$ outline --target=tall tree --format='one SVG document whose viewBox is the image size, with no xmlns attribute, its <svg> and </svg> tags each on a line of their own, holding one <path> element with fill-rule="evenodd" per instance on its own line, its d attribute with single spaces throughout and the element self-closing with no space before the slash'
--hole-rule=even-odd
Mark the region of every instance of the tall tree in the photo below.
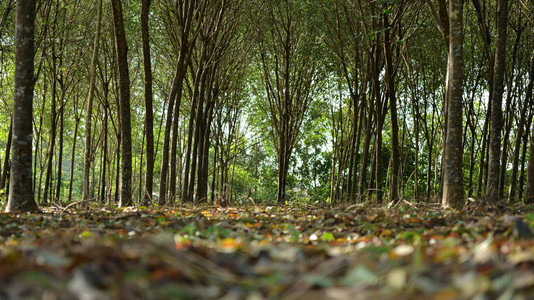
<svg viewBox="0 0 534 300">
<path fill-rule="evenodd" d="M 313 85 L 317 83 L 316 79 L 317 61 L 312 57 L 313 51 L 314 33 L 307 31 L 311 29 L 306 22 L 311 16 L 306 14 L 307 10 L 303 9 L 302 5 L 309 5 L 308 1 L 267 1 L 264 24 L 271 24 L 271 28 L 267 29 L 259 43 L 259 47 L 263 82 L 267 99 L 272 131 L 271 133 L 277 153 L 278 167 L 278 186 L 277 199 L 278 203 L 283 203 L 286 199 L 286 185 L 291 155 L 299 136 L 299 131 L 305 115 L 311 100 Z"/>
<path fill-rule="evenodd" d="M 164 11 L 167 13 L 164 18 L 167 22 L 167 30 L 176 34 L 180 49 L 178 54 L 172 86 L 168 98 L 168 107 L 167 111 L 164 135 L 164 143 L 162 151 L 160 180 L 159 193 L 159 204 L 162 205 L 169 201 L 170 197 L 174 200 L 174 192 L 169 196 L 169 183 L 174 187 L 176 181 L 175 174 L 171 170 L 172 176 L 169 180 L 169 160 L 175 159 L 176 149 L 174 141 L 171 146 L 171 128 L 177 128 L 172 135 L 176 135 L 175 141 L 177 142 L 177 136 L 178 121 L 183 91 L 184 81 L 186 77 L 187 66 L 190 62 L 193 48 L 190 44 L 194 44 L 194 25 L 194 18 L 202 18 L 204 9 L 205 1 L 181 0 L 174 5 L 169 5 L 166 2 L 162 3 L 166 5 Z M 170 147 L 175 149 L 170 155 L 174 157 L 169 158 Z M 175 170 L 175 166 L 171 164 L 171 168 Z M 178 28 L 177 32 L 174 32 L 174 28 Z"/>
<path fill-rule="evenodd" d="M 6 212 L 25 211 L 38 211 L 32 188 L 32 140 L 33 94 L 35 81 L 34 74 L 34 32 L 35 26 L 36 4 L 36 0 L 18 0 L 16 5 L 16 34 L 15 41 L 16 45 L 15 72 L 15 85 L 13 107 L 13 143 L 10 185 L 8 201 Z"/>
<path fill-rule="evenodd" d="M 141 0 L 141 16 L 140 20 L 141 24 L 141 30 L 143 54 L 144 84 L 145 110 L 145 127 L 144 129 L 146 137 L 146 156 L 145 185 L 144 202 L 146 203 L 151 200 L 153 188 L 154 155 L 153 113 L 153 84 L 151 60 L 149 24 L 148 24 L 151 0 Z"/>
<path fill-rule="evenodd" d="M 521 107 L 520 118 L 518 125 L 517 139 L 514 151 L 513 165 L 510 184 L 509 195 L 509 201 L 513 201 L 515 200 L 518 175 L 518 170 L 521 140 L 523 140 L 524 132 L 529 130 L 526 128 L 527 118 L 527 109 L 531 106 L 534 87 L 534 51 L 532 51 L 529 69 L 529 78 L 524 103 Z M 534 196 L 534 185 L 529 181 L 527 184 L 527 189 L 530 193 L 528 198 L 524 198 L 532 203 Z M 531 176 L 534 176 L 534 169 L 530 171 L 532 172 Z M 531 154 L 532 160 L 534 164 L 534 156 Z M 534 177 L 528 177 L 534 180 Z M 521 180 L 518 185 L 521 186 Z M 521 193 L 517 193 L 519 197 Z M 530 165 L 530 158 L 529 160 L 529 167 Z"/>
<path fill-rule="evenodd" d="M 464 0 L 449 0 L 449 24 L 450 32 L 447 71 L 446 93 L 447 97 L 446 101 L 447 117 L 446 140 L 444 152 L 443 167 L 443 186 L 442 205 L 458 208 L 463 205 L 464 198 L 462 164 L 463 151 L 462 134 L 462 125 L 463 71 L 463 14 Z"/>
<path fill-rule="evenodd" d="M 506 47 L 508 20 L 508 0 L 497 0 L 497 16 L 496 20 L 497 24 L 496 46 L 495 53 L 493 79 L 493 93 L 491 96 L 491 121 L 489 141 L 488 176 L 486 190 L 486 199 L 494 203 L 499 200 L 499 180 L 500 170 L 501 148 L 501 135 L 503 127 L 503 123 L 502 102 L 504 90 L 504 82 L 506 55 Z"/>
<path fill-rule="evenodd" d="M 132 152 L 131 127 L 130 96 L 130 85 L 128 59 L 127 54 L 128 48 L 125 31 L 122 7 L 121 0 L 111 0 L 112 6 L 117 62 L 119 77 L 120 129 L 121 135 L 121 166 L 120 193 L 119 207 L 128 206 L 132 204 Z"/>
<path fill-rule="evenodd" d="M 85 120 L 85 141 L 84 164 L 83 176 L 82 195 L 82 200 L 90 199 L 90 178 L 91 162 L 93 155 L 91 150 L 93 146 L 91 141 L 92 127 L 92 123 L 93 101 L 95 97 L 96 79 L 97 76 L 96 71 L 98 56 L 101 27 L 102 9 L 102 0 L 99 0 L 97 4 L 97 18 L 96 29 L 94 38 L 89 77 L 90 79 L 88 95 L 87 96 Z"/>
<path fill-rule="evenodd" d="M 384 51 L 386 70 L 387 97 L 389 98 L 390 117 L 391 125 L 391 132 L 392 164 L 390 190 L 390 200 L 395 201 L 399 200 L 400 196 L 399 176 L 401 176 L 400 169 L 400 156 L 399 133 L 397 106 L 396 85 L 395 80 L 396 72 L 393 58 L 392 39 L 392 32 L 395 24 L 390 21 L 389 15 L 391 10 L 392 4 L 385 2 L 384 5 L 384 9 L 382 13 L 384 30 Z M 399 11 L 395 16 L 393 22 L 399 22 L 404 9 L 404 1 L 398 1 Z"/>
</svg>

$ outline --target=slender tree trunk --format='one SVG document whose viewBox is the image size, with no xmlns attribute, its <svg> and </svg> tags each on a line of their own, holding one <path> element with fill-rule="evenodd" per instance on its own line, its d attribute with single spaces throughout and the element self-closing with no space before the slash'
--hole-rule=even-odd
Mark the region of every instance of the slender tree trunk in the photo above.
<svg viewBox="0 0 534 300">
<path fill-rule="evenodd" d="M 178 83 L 177 81 L 178 86 L 174 108 L 174 118 L 172 126 L 173 133 L 172 134 L 172 142 L 170 154 L 171 156 L 171 169 L 169 181 L 169 196 L 172 201 L 176 198 L 177 176 L 181 176 L 176 174 L 177 166 L 177 150 L 178 142 L 179 134 L 178 136 L 179 127 L 181 102 L 182 98 L 183 90 L 183 82 L 185 78 L 186 72 L 186 56 L 188 52 L 187 46 L 182 46 L 181 57 L 183 53 L 184 58 L 183 59 L 180 71 L 180 79 Z"/>
<path fill-rule="evenodd" d="M 143 157 L 144 157 L 143 153 L 141 153 L 138 168 L 139 175 L 138 188 L 139 188 L 138 193 L 138 198 L 142 204 L 145 204 L 143 193 L 144 189 L 143 188 Z M 145 141 L 146 135 L 144 129 L 142 135 L 141 152 L 145 147 Z"/>
<path fill-rule="evenodd" d="M 200 150 L 199 157 L 199 170 L 197 180 L 197 199 L 200 201 L 207 201 L 208 180 L 209 174 L 209 161 L 210 135 L 211 133 L 210 126 L 213 119 L 213 112 L 214 102 L 213 98 L 211 101 L 208 101 L 204 116 L 203 124 L 201 130 L 203 131 L 202 136 L 200 140 L 201 144 L 199 150 Z"/>
<path fill-rule="evenodd" d="M 487 181 L 487 167 L 488 163 L 486 159 L 484 159 L 488 157 L 487 153 L 488 145 L 488 140 L 487 135 L 489 124 L 490 116 L 486 113 L 482 134 L 481 133 L 482 142 L 480 158 L 480 165 L 477 182 L 477 195 L 483 195 L 483 189 L 484 185 Z"/>
<path fill-rule="evenodd" d="M 62 93 L 62 97 L 60 110 L 59 131 L 59 143 L 58 147 L 57 168 L 56 191 L 55 199 L 59 201 L 60 199 L 62 180 L 62 171 L 64 143 L 64 96 L 65 94 L 63 89 Z"/>
<path fill-rule="evenodd" d="M 507 87 L 506 104 L 506 117 L 504 121 L 504 134 L 503 141 L 508 141 L 509 141 L 515 117 L 516 107 L 514 101 L 511 99 L 513 98 L 512 94 L 514 89 L 513 84 L 515 75 L 514 74 L 514 70 L 516 66 L 517 56 L 518 49 L 521 37 L 522 30 L 521 28 L 518 30 L 516 30 L 516 36 L 515 41 L 513 47 L 511 65 L 511 74 L 508 83 Z M 505 183 L 507 167 L 508 157 L 508 142 L 502 144 L 499 183 L 499 200 L 504 198 Z M 519 79 L 518 77 L 514 84 L 516 87 L 520 85 Z M 514 107 L 511 107 L 513 103 Z"/>
<path fill-rule="evenodd" d="M 521 107 L 520 119 L 519 121 L 516 142 L 514 150 L 513 163 L 510 185 L 509 193 L 508 197 L 510 201 L 514 201 L 516 193 L 519 161 L 521 145 L 522 145 L 521 141 L 524 139 L 526 122 L 527 120 L 527 112 L 528 108 L 532 106 L 532 97 L 534 85 L 534 50 L 532 53 L 529 70 L 529 79 L 526 92 L 524 103 Z"/>
<path fill-rule="evenodd" d="M 508 0 L 498 0 L 497 5 L 497 29 L 495 59 L 494 62 L 493 93 L 491 103 L 491 120 L 489 141 L 488 174 L 488 181 L 486 187 L 486 200 L 492 203 L 496 203 L 499 199 L 499 178 L 500 172 L 501 136 L 503 127 L 502 112 L 502 101 L 504 89 L 504 79 L 506 55 L 507 24 L 508 4 Z"/>
<path fill-rule="evenodd" d="M 94 38 L 90 70 L 90 78 L 89 89 L 87 97 L 87 104 L 85 116 L 85 141 L 84 164 L 82 194 L 82 200 L 86 200 L 90 198 L 89 186 L 90 184 L 90 178 L 91 162 L 93 155 L 91 151 L 92 147 L 91 133 L 92 131 L 92 110 L 96 84 L 96 70 L 98 59 L 99 44 L 101 28 L 102 10 L 102 0 L 99 0 L 97 6 L 97 17 L 96 30 Z"/>
<path fill-rule="evenodd" d="M 119 207 L 129 206 L 133 204 L 132 197 L 132 150 L 131 129 L 130 106 L 130 85 L 128 61 L 127 53 L 128 49 L 124 24 L 121 0 L 112 0 L 112 6 L 117 58 L 117 62 L 119 73 L 120 109 L 121 149 L 122 153 L 121 158 L 121 182 Z"/>
<path fill-rule="evenodd" d="M 280 141 L 281 151 L 279 155 L 278 172 L 278 193 L 277 200 L 279 204 L 283 203 L 287 200 L 286 198 L 287 176 L 289 168 L 289 162 L 291 153 L 288 148 L 288 144 L 287 137 L 284 136 Z"/>
<path fill-rule="evenodd" d="M 215 192 L 218 188 L 217 184 L 218 182 L 219 177 L 217 175 L 217 171 L 221 172 L 222 170 L 218 164 L 217 163 L 219 159 L 219 155 L 220 137 L 222 131 L 221 128 L 220 122 L 220 117 L 218 114 L 217 119 L 217 126 L 215 134 L 215 142 L 213 159 L 213 163 L 212 179 L 211 188 L 210 203 L 214 203 L 215 199 Z"/>
<path fill-rule="evenodd" d="M 153 122 L 153 84 L 150 49 L 150 35 L 148 23 L 151 0 L 141 0 L 141 30 L 143 53 L 144 83 L 145 109 L 145 122 L 146 148 L 145 190 L 143 203 L 148 204 L 152 197 L 153 185 L 154 159 L 154 145 Z"/>
<path fill-rule="evenodd" d="M 120 131 L 117 137 L 117 146 L 116 155 L 115 160 L 116 158 L 115 171 L 115 182 L 114 201 L 115 203 L 119 203 L 119 199 L 120 181 L 120 174 L 121 148 L 121 136 Z"/>
<path fill-rule="evenodd" d="M 525 203 L 530 204 L 534 203 L 534 155 L 529 155 L 527 171 L 527 183 L 524 200 L 525 198 Z M 531 136 L 530 141 L 530 147 L 531 154 L 534 147 L 534 136 Z"/>
<path fill-rule="evenodd" d="M 369 159 L 370 149 L 369 151 L 371 141 L 372 133 L 372 124 L 373 120 L 372 116 L 373 114 L 372 109 L 370 104 L 370 109 L 367 114 L 365 134 L 363 146 L 362 161 L 360 165 L 359 178 L 359 183 L 358 198 L 361 199 L 365 193 L 367 168 L 369 164 Z"/>
<path fill-rule="evenodd" d="M 194 81 L 194 91 L 191 99 L 191 110 L 189 119 L 188 130 L 188 140 L 186 148 L 185 162 L 184 181 L 184 185 L 182 193 L 182 200 L 188 202 L 192 202 L 192 197 L 191 188 L 194 184 L 193 180 L 194 176 L 190 176 L 190 173 L 193 173 L 194 166 L 191 154 L 193 146 L 195 121 L 197 113 L 199 99 L 199 91 L 201 83 L 204 79 L 205 73 L 202 69 L 203 67 L 199 65 Z"/>
<path fill-rule="evenodd" d="M 50 203 L 53 197 L 48 198 L 48 194 L 51 186 L 54 156 L 55 152 L 55 147 L 57 131 L 57 85 L 56 68 L 57 60 L 55 51 L 55 47 L 56 46 L 52 45 L 52 77 L 53 75 L 52 84 L 52 94 L 51 105 L 50 128 L 50 142 L 47 156 L 47 160 L 44 191 L 43 194 L 42 203 Z"/>
<path fill-rule="evenodd" d="M 359 145 L 360 139 L 362 118 L 359 114 L 358 95 L 351 95 L 351 97 L 353 108 L 352 120 L 351 124 L 352 126 L 352 130 L 351 139 L 349 147 L 350 151 L 349 156 L 349 163 L 347 189 L 347 200 L 354 203 L 355 197 L 356 179 L 356 175 Z"/>
<path fill-rule="evenodd" d="M 529 168 L 526 165 L 527 161 L 526 157 L 527 151 L 530 147 L 529 143 L 530 129 L 532 122 L 532 112 L 531 112 L 528 123 L 526 127 L 526 131 L 524 135 L 523 136 L 523 147 L 521 157 L 521 170 L 519 178 L 519 193 L 518 197 L 520 200 L 524 193 L 528 188 L 529 184 L 528 177 L 527 180 L 525 189 L 523 188 L 525 184 L 525 177 L 529 174 L 525 174 L 525 168 Z M 526 202 L 526 193 L 524 198 Z M 529 161 L 528 161 L 530 164 L 530 155 L 529 157 Z M 534 199 L 534 196 L 529 198 Z"/>
<path fill-rule="evenodd" d="M 462 137 L 462 110 L 463 88 L 463 12 L 464 0 L 449 0 L 450 24 L 450 40 L 447 71 L 448 77 L 446 88 L 447 92 L 448 122 L 445 147 L 444 152 L 443 169 L 444 173 L 443 188 L 442 205 L 446 207 L 449 206 L 456 208 L 460 208 L 463 204 L 464 198 L 462 166 L 463 150 Z"/>
<path fill-rule="evenodd" d="M 394 69 L 391 45 L 390 31 L 389 27 L 390 27 L 388 16 L 385 12 L 383 18 L 385 31 L 384 36 L 384 41 L 386 72 L 387 93 L 389 100 L 392 142 L 392 172 L 390 190 L 390 201 L 398 201 L 400 196 L 399 192 L 400 160 L 400 148 L 398 134 L 399 136 L 399 130 L 397 116 L 397 104 L 395 88 L 395 73 Z"/>
<path fill-rule="evenodd" d="M 41 186 L 43 173 L 44 169 L 43 164 L 43 156 L 42 152 L 44 147 L 41 147 L 41 140 L 42 138 L 41 133 L 43 132 L 42 127 L 43 127 L 44 113 L 41 113 L 39 120 L 39 128 L 36 134 L 34 157 L 33 175 L 34 173 L 33 185 L 34 195 L 37 190 L 37 199 L 41 199 Z M 46 80 L 43 85 L 41 111 L 44 112 L 45 110 L 46 98 L 47 90 L 48 86 Z M 37 169 L 38 165 L 40 170 L 39 175 L 39 179 L 37 182 Z M 39 158 L 39 164 L 37 163 Z"/>
<path fill-rule="evenodd" d="M 101 182 L 100 199 L 101 203 L 105 203 L 106 197 L 107 199 L 106 184 L 106 180 L 107 162 L 108 140 L 108 110 L 106 106 L 104 109 L 104 119 L 103 123 L 104 137 L 104 143 L 102 151 L 102 173 Z"/>
<path fill-rule="evenodd" d="M 196 174 L 199 169 L 201 163 L 199 158 L 201 151 L 201 137 L 203 133 L 204 113 L 204 103 L 206 99 L 207 95 L 206 90 L 206 84 L 207 70 L 203 70 L 202 73 L 198 95 L 195 122 L 194 139 L 192 151 L 190 173 L 189 185 L 189 189 L 187 192 L 188 197 L 185 199 L 193 200 L 193 195 L 195 195 L 195 182 Z M 195 201 L 201 201 L 201 199 L 195 199 Z"/>
<path fill-rule="evenodd" d="M 32 186 L 32 116 L 33 92 L 35 83 L 34 72 L 34 35 L 36 8 L 36 0 L 18 0 L 16 6 L 15 69 L 15 84 L 13 106 L 13 142 L 10 187 L 8 201 L 6 212 L 27 211 L 37 211 L 39 210 L 35 201 Z"/>
<path fill-rule="evenodd" d="M 182 49 L 178 58 L 178 59 L 170 95 L 168 105 L 164 135 L 164 141 L 162 157 L 159 192 L 159 204 L 163 205 L 167 202 L 170 195 L 167 195 L 167 184 L 169 165 L 169 148 L 171 144 L 171 130 L 173 127 L 173 118 L 175 110 L 175 103 L 178 98 L 179 93 L 181 98 L 184 77 L 185 55 L 181 55 L 186 50 Z"/>
<path fill-rule="evenodd" d="M 159 194 L 159 204 L 162 205 L 168 201 L 168 193 L 169 153 L 169 148 L 171 144 L 171 129 L 173 126 L 178 127 L 180 104 L 183 91 L 183 82 L 185 78 L 187 66 L 190 59 L 189 36 L 192 29 L 194 12 L 198 5 L 197 1 L 185 1 L 182 3 L 181 30 L 180 35 L 181 45 L 170 95 L 164 134 L 164 141 L 160 179 Z M 175 172 L 171 177 L 171 184 L 176 186 L 176 181 L 175 166 L 171 164 L 171 173 Z M 176 155 L 176 138 L 172 142 L 171 157 Z M 173 114 L 176 119 L 173 123 Z M 173 132 L 173 137 L 177 134 Z M 174 162 L 176 161 L 174 156 Z"/>
<path fill-rule="evenodd" d="M 0 190 L 6 188 L 6 182 L 9 175 L 11 157 L 12 137 L 12 133 L 13 131 L 12 126 L 12 122 L 10 122 L 10 124 L 7 143 L 6 144 L 5 156 L 3 164 L 3 172 L 0 181 Z"/>
<path fill-rule="evenodd" d="M 73 139 L 72 145 L 70 171 L 69 188 L 68 203 L 72 202 L 72 197 L 73 187 L 74 177 L 75 159 L 76 147 L 76 143 L 78 132 L 79 127 L 80 119 L 77 115 L 75 118 L 75 123 Z"/>
</svg>

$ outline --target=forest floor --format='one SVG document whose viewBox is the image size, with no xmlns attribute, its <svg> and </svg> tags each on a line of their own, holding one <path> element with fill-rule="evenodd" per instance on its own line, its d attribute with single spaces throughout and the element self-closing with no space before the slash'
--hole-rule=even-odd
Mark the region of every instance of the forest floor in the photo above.
<svg viewBox="0 0 534 300">
<path fill-rule="evenodd" d="M 0 215 L 0 299 L 296 299 L 474 299 L 530 299 L 534 293 L 534 236 L 531 229 L 534 219 L 531 207 L 517 207 L 498 213 L 474 207 L 462 211 L 444 210 L 432 205 L 415 206 L 405 204 L 392 208 L 371 208 L 357 205 L 333 208 L 329 207 L 254 206 L 229 208 L 185 206 L 160 210 L 145 207 L 116 210 L 95 209 L 77 213 L 72 210 L 49 209 L 45 214 Z"/>
</svg>

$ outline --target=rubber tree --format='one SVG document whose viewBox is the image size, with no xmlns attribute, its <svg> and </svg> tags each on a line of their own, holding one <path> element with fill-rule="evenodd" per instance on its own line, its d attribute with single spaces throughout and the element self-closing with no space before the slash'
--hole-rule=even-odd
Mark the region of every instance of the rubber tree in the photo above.
<svg viewBox="0 0 534 300">
<path fill-rule="evenodd" d="M 128 61 L 127 53 L 128 49 L 125 31 L 122 7 L 120 0 L 111 0 L 112 6 L 117 62 L 119 77 L 120 128 L 121 134 L 121 166 L 120 193 L 119 207 L 130 206 L 132 203 L 132 151 L 131 126 L 130 97 L 130 85 Z"/>
<path fill-rule="evenodd" d="M 93 101 L 95 97 L 96 79 L 97 76 L 96 71 L 98 57 L 102 14 L 102 0 L 99 0 L 97 4 L 98 9 L 96 27 L 93 45 L 93 50 L 91 60 L 89 77 L 90 77 L 89 89 L 87 97 L 85 120 L 85 141 L 84 164 L 82 194 L 82 200 L 86 200 L 90 198 L 90 175 L 91 163 L 93 155 L 91 149 L 93 148 L 91 139 L 92 129 L 92 123 Z"/>
<path fill-rule="evenodd" d="M 263 23 L 269 25 L 264 27 L 258 45 L 262 78 L 271 125 L 271 134 L 277 152 L 278 170 L 278 186 L 277 199 L 278 203 L 283 203 L 286 199 L 286 185 L 291 155 L 299 136 L 300 128 L 312 98 L 313 85 L 316 81 L 317 60 L 313 58 L 314 34 L 310 30 L 306 21 L 311 17 L 303 7 L 310 4 L 306 1 L 266 1 Z"/>
<path fill-rule="evenodd" d="M 14 211 L 30 212 L 39 210 L 35 201 L 32 187 L 32 140 L 33 94 L 35 81 L 34 74 L 34 32 L 35 26 L 36 4 L 36 0 L 18 0 L 16 6 L 16 34 L 15 41 L 16 45 L 15 60 L 15 84 L 13 106 L 13 130 L 11 175 L 8 202 L 5 212 L 16 212 Z"/>
<path fill-rule="evenodd" d="M 504 83 L 506 56 L 506 48 L 508 17 L 508 0 L 499 0 L 497 3 L 497 29 L 493 79 L 493 93 L 491 96 L 491 120 L 489 140 L 488 175 L 486 190 L 486 199 L 494 203 L 499 200 L 499 187 L 500 165 L 502 143 L 501 138 L 503 127 L 503 116 L 502 107 L 504 88 Z"/>
<path fill-rule="evenodd" d="M 448 64 L 447 63 L 446 100 L 447 118 L 446 139 L 443 162 L 443 185 L 442 206 L 449 207 L 460 208 L 463 204 L 464 198 L 462 162 L 463 154 L 462 131 L 463 73 L 463 14 L 464 0 L 449 0 L 449 25 L 450 30 Z"/>
</svg>

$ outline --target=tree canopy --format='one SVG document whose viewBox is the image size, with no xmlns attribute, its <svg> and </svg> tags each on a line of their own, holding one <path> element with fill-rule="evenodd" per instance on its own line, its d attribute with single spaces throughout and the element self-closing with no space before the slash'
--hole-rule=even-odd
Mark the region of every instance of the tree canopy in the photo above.
<svg viewBox="0 0 534 300">
<path fill-rule="evenodd" d="M 325 203 L 358 202 L 395 203 L 401 200 L 450 204 L 449 192 L 454 184 L 454 206 L 461 207 L 466 196 L 501 205 L 531 200 L 527 174 L 532 122 L 532 4 L 503 1 L 460 1 L 462 9 L 443 0 L 397 1 L 308 1 L 304 0 L 212 1 L 203 0 L 151 1 L 87 1 L 61 2 L 44 0 L 36 5 L 32 131 L 32 192 L 39 206 L 77 201 L 127 205 L 152 203 L 162 205 L 178 202 L 239 203 Z M 8 193 L 11 159 L 15 151 L 10 125 L 17 117 L 13 108 L 15 96 L 15 1 L 2 2 L 0 24 L 0 154 L 2 158 L 0 184 Z"/>
</svg>

